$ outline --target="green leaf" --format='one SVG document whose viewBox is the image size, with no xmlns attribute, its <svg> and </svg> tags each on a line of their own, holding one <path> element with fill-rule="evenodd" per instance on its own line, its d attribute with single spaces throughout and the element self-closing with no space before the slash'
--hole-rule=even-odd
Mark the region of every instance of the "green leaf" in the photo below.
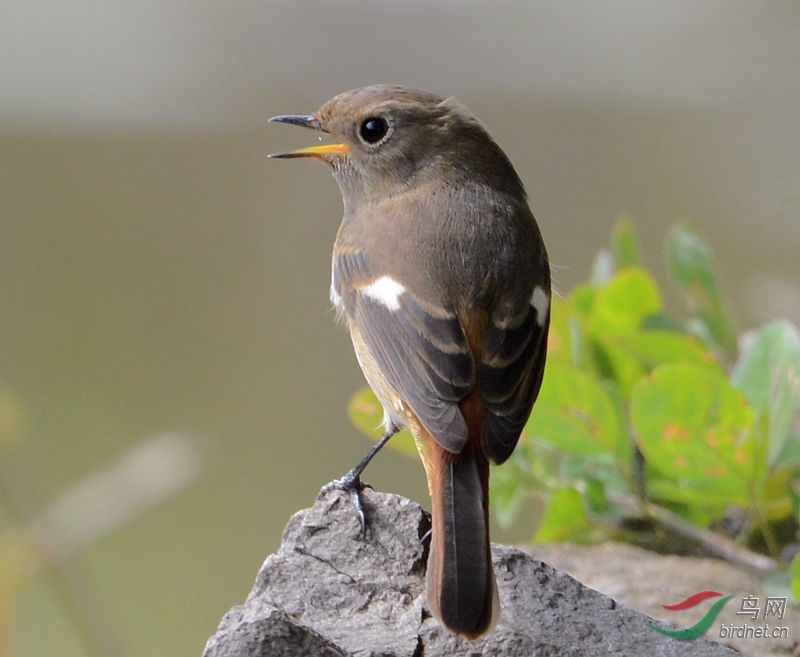
<svg viewBox="0 0 800 657">
<path fill-rule="evenodd" d="M 781 468 L 785 468 L 791 470 L 798 470 L 800 467 L 800 436 L 791 433 L 775 463 Z"/>
<path fill-rule="evenodd" d="M 794 518 L 797 523 L 800 524 L 800 476 L 795 472 L 788 484 L 788 488 L 787 492 L 792 506 Z"/>
<path fill-rule="evenodd" d="M 568 487 L 556 490 L 551 497 L 540 524 L 534 536 L 533 541 L 538 543 L 553 542 L 562 542 L 574 537 L 578 532 L 586 527 L 588 523 L 587 514 L 581 494 L 574 488 Z"/>
<path fill-rule="evenodd" d="M 711 353 L 696 336 L 664 330 L 639 330 L 631 333 L 610 333 L 597 338 L 597 346 L 602 352 L 601 371 L 618 382 L 624 394 L 628 396 L 633 385 L 644 375 L 660 364 L 672 362 L 690 362 L 715 367 L 719 366 Z"/>
<path fill-rule="evenodd" d="M 616 273 L 607 284 L 599 288 L 593 300 L 588 319 L 588 330 L 596 336 L 611 332 L 630 332 L 639 328 L 644 318 L 659 311 L 663 307 L 657 285 L 649 272 L 639 267 L 629 267 Z"/>
<path fill-rule="evenodd" d="M 562 363 L 548 363 L 541 392 L 526 428 L 528 432 L 568 452 L 591 455 L 609 452 L 624 456 L 627 452 L 627 441 L 620 416 L 613 399 L 600 383 L 589 375 Z"/>
<path fill-rule="evenodd" d="M 671 479 L 665 479 L 661 473 L 656 472 L 647 479 L 647 486 L 648 496 L 662 504 L 667 503 L 685 505 L 682 515 L 691 514 L 695 516 L 699 514 L 700 510 L 711 511 L 713 518 L 721 517 L 726 509 L 730 506 L 731 502 L 730 498 L 726 491 L 719 491 L 687 486 L 685 482 Z M 701 524 L 706 524 L 712 518 L 707 518 L 707 522 Z"/>
<path fill-rule="evenodd" d="M 787 470 L 779 470 L 768 477 L 763 485 L 760 507 L 763 518 L 771 523 L 781 521 L 793 515 L 793 502 L 791 494 L 791 485 L 792 473 Z"/>
<path fill-rule="evenodd" d="M 638 244 L 635 237 L 633 229 L 633 223 L 630 217 L 624 215 L 617 222 L 613 230 L 612 237 L 612 252 L 618 268 L 623 268 L 641 264 L 641 259 Z"/>
<path fill-rule="evenodd" d="M 684 323 L 666 315 L 662 312 L 646 317 L 642 323 L 641 328 L 648 330 L 660 330 L 683 334 L 687 332 Z"/>
<path fill-rule="evenodd" d="M 363 387 L 351 399 L 348 405 L 348 415 L 357 429 L 373 441 L 377 441 L 382 435 L 383 407 L 369 387 Z M 413 438 L 408 430 L 404 429 L 390 439 L 386 446 L 408 456 L 418 457 L 418 453 Z"/>
<path fill-rule="evenodd" d="M 710 498 L 726 496 L 729 504 L 750 505 L 752 487 L 764 479 L 763 460 L 759 458 L 758 446 L 752 435 L 753 413 L 742 394 L 732 386 L 721 373 L 707 367 L 689 363 L 670 363 L 658 367 L 633 387 L 630 403 L 630 420 L 640 448 L 650 466 L 682 486 L 702 492 Z"/>
<path fill-rule="evenodd" d="M 508 462 L 502 467 L 493 467 L 489 481 L 490 489 L 490 499 L 493 511 L 493 516 L 501 528 L 507 528 L 511 526 L 518 513 L 520 506 L 528 494 L 523 477 L 512 466 L 514 462 Z"/>
<path fill-rule="evenodd" d="M 604 513 L 609 512 L 611 507 L 606 496 L 605 482 L 596 478 L 586 478 L 585 481 L 587 487 L 586 492 L 586 503 L 593 512 L 598 513 Z"/>
<path fill-rule="evenodd" d="M 598 290 L 599 289 L 586 283 L 576 286 L 569 295 L 569 302 L 572 309 L 581 317 L 587 318 L 595 299 Z"/>
<path fill-rule="evenodd" d="M 672 362 L 686 362 L 716 367 L 717 363 L 709 350 L 696 337 L 686 334 L 663 330 L 641 330 L 623 338 L 616 339 L 619 345 L 639 360 L 642 365 L 649 370 L 659 365 Z"/>
<path fill-rule="evenodd" d="M 759 330 L 754 340 L 744 352 L 735 367 L 732 377 L 733 384 L 744 393 L 757 413 L 766 413 L 768 422 L 768 460 L 770 464 L 776 463 L 793 433 L 793 423 L 800 404 L 800 333 L 794 325 L 784 319 L 770 323 Z"/>
<path fill-rule="evenodd" d="M 791 572 L 791 589 L 796 603 L 800 604 L 800 554 L 797 554 L 793 559 L 790 572 Z"/>
<path fill-rule="evenodd" d="M 620 391 L 625 397 L 629 396 L 632 387 L 646 372 L 639 360 L 634 357 L 622 345 L 626 337 L 619 334 L 609 334 L 596 340 L 593 345 L 594 360 L 597 371 L 602 379 L 608 382 L 613 381 L 618 385 Z"/>
<path fill-rule="evenodd" d="M 597 291 L 590 310 L 587 325 L 593 344 L 594 365 L 603 378 L 616 381 L 625 395 L 629 394 L 631 387 L 645 372 L 643 365 L 630 351 L 626 345 L 627 340 L 638 332 L 644 321 L 661 309 L 661 299 L 656 283 L 647 271 L 639 267 L 629 267 L 620 271 L 604 286 Z"/>
<path fill-rule="evenodd" d="M 728 355 L 736 355 L 737 347 L 736 335 L 727 310 L 721 298 L 717 283 L 710 249 L 701 239 L 684 224 L 678 224 L 669 232 L 667 249 L 669 266 L 673 277 L 678 285 L 691 312 L 695 314 L 702 324 L 698 329 L 698 333 L 705 339 L 709 339 L 712 345 L 719 348 Z"/>
<path fill-rule="evenodd" d="M 547 353 L 548 359 L 561 359 L 569 363 L 573 358 L 572 331 L 570 325 L 573 320 L 573 309 L 567 300 L 554 296 L 551 305 L 551 315 L 547 346 Z"/>
</svg>

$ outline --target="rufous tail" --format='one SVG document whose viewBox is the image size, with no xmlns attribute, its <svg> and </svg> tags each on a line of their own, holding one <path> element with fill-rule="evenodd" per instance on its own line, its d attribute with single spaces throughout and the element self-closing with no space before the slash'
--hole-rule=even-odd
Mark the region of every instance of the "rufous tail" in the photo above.
<svg viewBox="0 0 800 657">
<path fill-rule="evenodd" d="M 427 592 L 431 612 L 451 631 L 471 639 L 477 638 L 490 630 L 499 614 L 499 602 L 492 565 L 488 523 L 488 462 L 479 448 L 470 455 L 454 455 L 435 445 L 429 452 L 430 463 L 429 480 L 432 499 L 432 538 L 427 573 Z"/>
</svg>

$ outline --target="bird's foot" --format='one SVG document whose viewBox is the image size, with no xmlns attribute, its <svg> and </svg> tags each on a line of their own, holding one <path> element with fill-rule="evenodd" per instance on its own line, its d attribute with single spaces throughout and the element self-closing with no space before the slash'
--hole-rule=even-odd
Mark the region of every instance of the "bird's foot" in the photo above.
<svg viewBox="0 0 800 657">
<path fill-rule="evenodd" d="M 362 482 L 360 478 L 360 472 L 356 467 L 347 473 L 341 478 L 333 480 L 322 487 L 317 497 L 319 498 L 332 490 L 341 490 L 347 493 L 355 510 L 360 523 L 362 536 L 366 534 L 366 518 L 361 493 L 364 488 L 373 488 L 370 484 Z"/>
</svg>

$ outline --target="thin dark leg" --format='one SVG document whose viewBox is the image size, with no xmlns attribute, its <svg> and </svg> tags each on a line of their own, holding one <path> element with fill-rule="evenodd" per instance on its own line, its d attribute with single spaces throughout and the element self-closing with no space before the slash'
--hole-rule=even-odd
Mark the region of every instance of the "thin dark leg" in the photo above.
<svg viewBox="0 0 800 657">
<path fill-rule="evenodd" d="M 334 489 L 342 490 L 348 493 L 358 516 L 363 535 L 366 531 L 366 519 L 360 493 L 363 488 L 368 485 L 361 482 L 360 476 L 366 467 L 372 459 L 388 441 L 391 437 L 397 433 L 398 429 L 390 427 L 379 440 L 355 466 L 341 478 L 332 481 L 321 488 L 319 495 L 322 495 Z"/>
</svg>

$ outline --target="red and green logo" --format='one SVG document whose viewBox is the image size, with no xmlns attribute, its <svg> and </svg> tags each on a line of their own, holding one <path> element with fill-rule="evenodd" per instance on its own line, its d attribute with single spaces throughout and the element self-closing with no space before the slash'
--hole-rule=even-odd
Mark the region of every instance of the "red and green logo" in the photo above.
<svg viewBox="0 0 800 657">
<path fill-rule="evenodd" d="M 709 629 L 724 606 L 733 595 L 728 595 L 716 601 L 699 622 L 687 628 L 678 630 L 670 630 L 664 629 L 648 624 L 652 628 L 661 633 L 680 640 L 687 640 L 694 639 L 702 635 Z M 709 598 L 721 596 L 723 594 L 713 591 L 702 591 L 690 596 L 681 602 L 673 605 L 661 605 L 666 609 L 675 611 L 687 609 L 693 607 Z"/>
</svg>

